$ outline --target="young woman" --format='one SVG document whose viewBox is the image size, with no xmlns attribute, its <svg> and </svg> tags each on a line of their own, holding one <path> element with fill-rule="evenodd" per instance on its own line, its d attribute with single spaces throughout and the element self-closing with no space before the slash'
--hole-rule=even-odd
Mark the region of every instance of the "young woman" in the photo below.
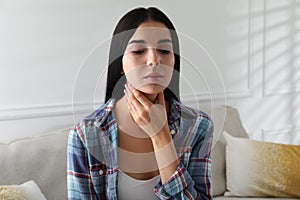
<svg viewBox="0 0 300 200">
<path fill-rule="evenodd" d="M 105 104 L 75 125 L 70 132 L 68 143 L 68 199 L 131 199 L 212 199 L 211 192 L 211 147 L 213 128 L 212 122 L 206 114 L 181 104 L 179 96 L 179 83 L 180 61 L 178 36 L 173 25 L 166 15 L 156 8 L 137 8 L 130 11 L 121 18 L 115 29 L 111 43 L 107 79 Z"/>
</svg>

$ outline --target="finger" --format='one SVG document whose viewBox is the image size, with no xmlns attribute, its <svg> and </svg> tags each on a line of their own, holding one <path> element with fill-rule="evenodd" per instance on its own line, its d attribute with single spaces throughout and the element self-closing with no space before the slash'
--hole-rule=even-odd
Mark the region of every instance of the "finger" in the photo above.
<svg viewBox="0 0 300 200">
<path fill-rule="evenodd" d="M 130 107 L 130 112 L 132 112 L 134 114 L 136 122 L 137 122 L 141 125 L 147 124 L 151 122 L 150 118 L 149 113 L 152 107 L 148 110 L 142 105 L 140 103 L 133 94 L 131 98 L 131 99 L 128 103 Z"/>
<path fill-rule="evenodd" d="M 133 121 L 136 123 L 137 117 L 136 113 L 134 109 L 131 104 L 128 104 L 128 107 L 129 113 Z"/>
<path fill-rule="evenodd" d="M 137 99 L 135 96 L 135 95 L 132 94 L 132 91 L 128 91 L 130 90 L 128 88 L 127 93 L 131 93 L 129 95 L 130 97 L 128 103 L 131 104 L 136 112 L 146 110 L 144 106 L 142 105 L 141 104 Z"/>
<path fill-rule="evenodd" d="M 137 113 L 137 109 L 136 109 L 134 104 L 133 104 L 132 100 L 130 101 L 128 101 L 128 106 L 130 113 L 132 113 L 136 114 Z"/>
<path fill-rule="evenodd" d="M 133 104 L 132 100 L 128 105 L 129 107 L 130 114 L 131 114 L 135 122 L 139 125 L 143 125 L 148 124 L 150 120 L 149 117 L 148 113 L 141 107 L 139 108 L 137 108 L 137 106 Z"/>
<path fill-rule="evenodd" d="M 125 84 L 125 90 L 124 91 L 126 95 L 127 99 L 128 103 L 129 102 L 132 96 L 132 93 L 130 89 L 129 89 L 127 84 Z"/>
<path fill-rule="evenodd" d="M 136 100 L 131 100 L 130 104 L 132 112 L 136 115 L 136 118 L 139 122 L 144 123 L 148 123 L 150 122 L 149 111 L 148 111 Z M 134 98 L 135 97 L 131 98 L 134 99 Z"/>
<path fill-rule="evenodd" d="M 141 92 L 136 89 L 130 84 L 129 85 L 129 89 L 131 90 L 132 94 L 141 105 L 141 106 L 146 108 L 146 110 L 149 110 L 153 104 L 152 103 L 152 102 L 147 99 Z"/>
<path fill-rule="evenodd" d="M 124 88 L 125 100 L 127 103 L 129 98 L 128 95 L 126 88 L 125 90 Z"/>
<path fill-rule="evenodd" d="M 133 113 L 135 115 L 135 119 L 137 119 L 137 117 L 141 112 L 145 111 L 145 109 L 136 98 L 132 93 L 132 92 L 126 84 L 125 87 L 125 93 L 127 94 L 128 98 L 127 104 L 128 104 L 129 111 Z"/>
<path fill-rule="evenodd" d="M 136 96 L 142 95 L 143 97 L 142 93 L 137 90 L 131 86 L 130 88 L 130 84 L 125 84 L 126 92 L 127 90 L 128 98 L 129 102 L 133 104 L 136 108 L 140 109 L 145 108 L 137 98 Z"/>
</svg>

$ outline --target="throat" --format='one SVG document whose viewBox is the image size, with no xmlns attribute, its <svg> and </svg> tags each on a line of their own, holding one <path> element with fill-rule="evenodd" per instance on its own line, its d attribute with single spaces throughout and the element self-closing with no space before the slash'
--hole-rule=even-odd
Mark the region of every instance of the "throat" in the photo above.
<svg viewBox="0 0 300 200">
<path fill-rule="evenodd" d="M 153 103 L 155 103 L 157 99 L 158 95 L 159 94 L 149 94 L 143 93 L 143 94 L 147 99 Z"/>
</svg>

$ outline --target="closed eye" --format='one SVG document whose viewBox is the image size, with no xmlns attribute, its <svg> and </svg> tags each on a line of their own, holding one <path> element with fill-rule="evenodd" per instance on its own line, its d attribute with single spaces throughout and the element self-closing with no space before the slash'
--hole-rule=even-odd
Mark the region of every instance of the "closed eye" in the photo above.
<svg viewBox="0 0 300 200">
<path fill-rule="evenodd" d="M 142 49 L 140 50 L 130 51 L 134 54 L 139 55 L 144 53 L 145 51 L 146 50 Z"/>
<path fill-rule="evenodd" d="M 171 53 L 171 51 L 163 49 L 158 49 L 159 52 L 166 55 L 170 53 Z"/>
</svg>

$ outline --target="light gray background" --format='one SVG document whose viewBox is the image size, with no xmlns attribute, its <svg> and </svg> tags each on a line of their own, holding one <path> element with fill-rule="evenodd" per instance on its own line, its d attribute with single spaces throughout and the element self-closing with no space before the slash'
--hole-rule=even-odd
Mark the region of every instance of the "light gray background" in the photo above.
<svg viewBox="0 0 300 200">
<path fill-rule="evenodd" d="M 199 108 L 227 104 L 238 108 L 243 122 L 250 136 L 256 139 L 289 143 L 300 143 L 299 128 L 299 93 L 300 89 L 299 50 L 299 19 L 300 11 L 299 1 L 293 0 L 265 1 L 257 0 L 163 1 L 144 1 L 88 0 L 84 1 L 76 0 L 51 1 L 29 0 L 25 1 L 9 0 L 0 0 L 0 129 L 1 127 L 0 140 L 7 140 L 41 134 L 47 131 L 74 125 L 73 114 L 74 107 L 77 115 L 75 120 L 96 108 L 103 102 L 109 40 L 117 22 L 123 14 L 135 7 L 157 6 L 169 16 L 178 30 L 180 37 L 182 57 L 182 69 L 181 92 L 182 101 L 188 105 Z M 72 102 L 72 95 L 75 87 L 75 96 Z M 102 72 L 104 76 L 98 79 Z"/>
</svg>

